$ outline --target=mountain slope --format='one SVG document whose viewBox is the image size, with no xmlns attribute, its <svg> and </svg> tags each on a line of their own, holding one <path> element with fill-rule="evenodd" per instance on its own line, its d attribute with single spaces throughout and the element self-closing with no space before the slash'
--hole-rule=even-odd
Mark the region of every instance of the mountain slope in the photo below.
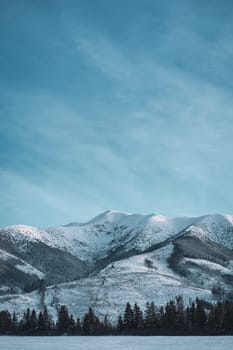
<svg viewBox="0 0 233 350">
<path fill-rule="evenodd" d="M 218 298 L 222 295 L 210 293 L 214 288 L 220 291 L 224 289 L 226 295 L 233 290 L 233 217 L 229 215 L 208 215 L 200 217 L 183 217 L 173 218 L 152 214 L 148 215 L 132 214 L 108 210 L 86 223 L 74 223 L 53 228 L 43 229 L 21 225 L 8 226 L 0 229 L 0 295 L 0 302 L 11 310 L 15 308 L 15 300 L 20 300 L 21 308 L 29 306 L 39 309 L 41 297 L 37 291 L 25 295 L 22 291 L 35 288 L 41 279 L 45 279 L 48 286 L 44 295 L 45 301 L 52 313 L 56 315 L 56 310 L 59 304 L 66 304 L 73 310 L 74 314 L 85 312 L 88 306 L 93 306 L 99 314 L 108 313 L 115 315 L 121 311 L 127 301 L 138 302 L 142 307 L 145 301 L 152 299 L 161 304 L 181 293 L 188 302 L 190 297 L 204 297 L 208 299 Z M 11 296 L 12 291 L 18 293 Z"/>
</svg>

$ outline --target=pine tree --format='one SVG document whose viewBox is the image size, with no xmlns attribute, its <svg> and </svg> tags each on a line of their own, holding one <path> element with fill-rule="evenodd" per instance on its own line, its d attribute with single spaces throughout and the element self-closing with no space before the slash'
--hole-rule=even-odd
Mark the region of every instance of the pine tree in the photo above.
<svg viewBox="0 0 233 350">
<path fill-rule="evenodd" d="M 107 313 L 104 318 L 103 327 L 103 333 L 105 334 L 109 334 L 111 331 L 112 330 L 111 323 L 109 321 Z"/>
<path fill-rule="evenodd" d="M 184 306 L 183 302 L 183 298 L 180 296 L 176 298 L 176 325 L 179 330 L 183 330 L 184 329 L 185 321 Z"/>
<path fill-rule="evenodd" d="M 215 314 L 214 305 L 211 305 L 208 315 L 208 317 L 207 324 L 208 328 L 213 329 L 215 329 Z"/>
<path fill-rule="evenodd" d="M 80 318 L 78 316 L 76 323 L 76 333 L 77 335 L 81 335 L 82 331 L 82 327 Z"/>
<path fill-rule="evenodd" d="M 8 310 L 5 310 L 0 312 L 0 334 L 9 334 L 11 330 L 12 326 L 12 322 L 11 315 Z"/>
<path fill-rule="evenodd" d="M 94 313 L 93 309 L 90 306 L 88 313 L 84 316 L 83 323 L 83 331 L 85 335 L 92 335 L 96 333 L 99 327 L 100 323 L 100 322 L 98 318 Z"/>
<path fill-rule="evenodd" d="M 124 323 L 124 330 L 127 331 L 131 331 L 133 329 L 134 325 L 134 313 L 129 302 L 127 302 L 124 314 L 123 325 Z"/>
<path fill-rule="evenodd" d="M 137 304 L 137 303 L 134 304 L 134 308 L 133 310 L 134 316 L 133 325 L 136 330 L 138 329 L 142 329 L 143 327 L 143 314 L 140 308 Z"/>
<path fill-rule="evenodd" d="M 163 306 L 161 306 L 159 311 L 158 322 L 158 328 L 164 328 L 165 326 L 166 321 L 165 318 L 165 314 Z"/>
<path fill-rule="evenodd" d="M 18 320 L 15 312 L 13 312 L 12 321 L 12 332 L 13 334 L 17 334 L 18 328 Z"/>
<path fill-rule="evenodd" d="M 194 302 L 192 302 L 190 310 L 190 319 L 191 329 L 194 329 L 197 325 L 196 307 Z"/>
<path fill-rule="evenodd" d="M 152 333 L 158 326 L 158 319 L 156 314 L 156 310 L 154 302 L 149 303 L 149 302 L 146 303 L 145 318 L 145 328 L 151 331 Z"/>
<path fill-rule="evenodd" d="M 170 302 L 166 304 L 165 311 L 165 316 L 166 324 L 167 328 L 175 328 L 175 327 L 177 323 L 176 316 L 176 309 L 174 301 L 170 301 Z"/>
<path fill-rule="evenodd" d="M 59 333 L 67 333 L 69 329 L 70 325 L 70 319 L 68 311 L 65 305 L 62 305 L 58 313 L 57 328 L 57 329 Z"/>
<path fill-rule="evenodd" d="M 222 321 L 223 311 L 222 303 L 220 302 L 218 302 L 214 309 L 214 320 L 216 329 L 221 329 L 222 325 Z"/>
<path fill-rule="evenodd" d="M 197 299 L 196 304 L 197 304 L 196 309 L 196 314 L 197 324 L 200 329 L 201 329 L 205 326 L 207 318 L 206 315 L 204 307 L 204 304 L 202 300 Z"/>
<path fill-rule="evenodd" d="M 71 334 L 75 334 L 76 330 L 75 320 L 74 319 L 72 314 L 70 315 L 69 326 L 69 333 Z"/>
<path fill-rule="evenodd" d="M 117 327 L 117 332 L 121 334 L 122 333 L 124 329 L 124 325 L 121 313 L 118 318 Z"/>
<path fill-rule="evenodd" d="M 223 320 L 222 324 L 223 328 L 227 331 L 230 331 L 230 329 L 233 333 L 233 303 L 231 303 L 227 301 L 225 301 L 223 307 L 224 310 L 223 315 Z"/>
<path fill-rule="evenodd" d="M 22 323 L 22 328 L 24 331 L 28 331 L 28 329 L 30 329 L 31 316 L 31 312 L 29 308 L 27 308 L 27 309 L 23 316 Z"/>
<path fill-rule="evenodd" d="M 46 306 L 44 306 L 43 316 L 44 322 L 44 330 L 47 332 L 51 330 L 52 326 L 52 322 L 51 318 L 48 313 L 48 311 Z"/>
<path fill-rule="evenodd" d="M 37 331 L 38 322 L 36 312 L 33 308 L 30 319 L 30 325 L 28 331 L 32 332 L 32 333 Z"/>
<path fill-rule="evenodd" d="M 43 333 L 46 329 L 45 324 L 43 313 L 40 311 L 38 317 L 38 329 L 39 333 Z"/>
</svg>

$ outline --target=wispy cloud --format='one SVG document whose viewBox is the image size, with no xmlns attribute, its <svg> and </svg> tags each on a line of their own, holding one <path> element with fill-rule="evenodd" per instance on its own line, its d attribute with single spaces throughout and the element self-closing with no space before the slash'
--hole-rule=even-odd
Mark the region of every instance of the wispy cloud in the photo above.
<svg viewBox="0 0 233 350">
<path fill-rule="evenodd" d="M 30 6 L 30 11 L 39 46 L 31 48 L 33 36 L 27 37 L 25 44 L 30 57 L 34 57 L 29 68 L 32 75 L 19 86 L 21 65 L 15 69 L 15 77 L 0 82 L 0 88 L 3 102 L 1 127 L 2 137 L 1 145 L 0 184 L 2 189 L 0 223 L 26 222 L 43 225 L 86 219 L 108 208 L 116 208 L 132 212 L 160 212 L 171 215 L 184 214 L 198 214 L 214 211 L 231 212 L 231 192 L 233 188 L 231 177 L 233 166 L 231 159 L 233 123 L 232 88 L 230 27 L 213 10 L 205 22 L 199 15 L 206 13 L 206 6 L 196 6 L 194 2 L 179 2 L 175 8 L 169 3 L 160 2 L 156 5 L 148 0 L 145 5 L 137 3 L 134 18 L 130 17 L 131 8 L 126 9 L 124 23 L 125 36 L 120 26 L 121 16 L 116 20 L 120 23 L 116 31 L 104 16 L 103 21 L 87 20 L 90 8 L 60 5 L 55 18 L 47 8 L 38 14 Z M 44 19 L 49 34 L 42 44 L 38 26 Z M 19 51 L 18 58 L 25 70 L 29 60 L 24 61 Z M 217 32 L 213 26 L 214 19 L 216 23 Z M 25 30 L 21 29 L 22 34 L 25 39 Z M 107 9 L 108 3 L 102 5 Z"/>
</svg>

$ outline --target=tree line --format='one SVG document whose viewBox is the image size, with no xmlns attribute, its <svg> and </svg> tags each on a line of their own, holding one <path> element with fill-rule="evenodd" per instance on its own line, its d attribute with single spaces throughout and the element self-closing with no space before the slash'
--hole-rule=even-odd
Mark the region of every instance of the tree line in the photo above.
<svg viewBox="0 0 233 350">
<path fill-rule="evenodd" d="M 143 312 L 136 302 L 133 307 L 128 301 L 123 314 L 119 315 L 117 323 L 113 325 L 108 319 L 107 314 L 102 321 L 97 316 L 91 306 L 82 319 L 79 318 L 75 319 L 73 315 L 69 313 L 67 308 L 64 304 L 59 308 L 56 323 L 49 314 L 46 306 L 37 314 L 35 310 L 31 310 L 28 308 L 19 320 L 14 312 L 12 315 L 8 310 L 0 311 L 0 334 L 3 335 L 99 335 L 204 335 L 229 334 L 233 335 L 233 302 L 225 301 L 224 302 L 210 303 L 200 299 L 190 302 L 188 306 L 184 306 L 182 297 L 178 297 L 174 300 L 170 300 L 165 306 L 158 307 L 152 302 L 147 302 Z"/>
</svg>

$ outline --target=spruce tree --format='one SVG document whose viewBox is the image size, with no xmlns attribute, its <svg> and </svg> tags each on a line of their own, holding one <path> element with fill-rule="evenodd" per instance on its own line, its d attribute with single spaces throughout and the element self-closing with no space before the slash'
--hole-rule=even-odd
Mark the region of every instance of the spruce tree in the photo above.
<svg viewBox="0 0 233 350">
<path fill-rule="evenodd" d="M 133 329 L 134 325 L 134 313 L 129 302 L 127 302 L 124 314 L 124 318 L 123 322 L 124 326 L 124 329 L 129 332 Z"/>
<path fill-rule="evenodd" d="M 76 330 L 75 320 L 74 319 L 72 314 L 70 315 L 69 326 L 69 333 L 71 334 L 75 334 Z"/>
<path fill-rule="evenodd" d="M 215 322 L 215 314 L 214 305 L 211 305 L 208 315 L 207 324 L 208 328 L 213 329 L 217 328 L 216 327 Z"/>
<path fill-rule="evenodd" d="M 143 314 L 140 308 L 137 304 L 136 302 L 134 305 L 133 314 L 134 312 L 134 318 L 133 323 L 134 329 L 142 329 L 143 327 Z"/>
<path fill-rule="evenodd" d="M 223 307 L 223 320 L 222 325 L 224 329 L 224 330 L 233 332 L 233 303 L 231 302 L 225 301 Z"/>
<path fill-rule="evenodd" d="M 39 333 L 41 333 L 42 334 L 46 329 L 44 318 L 43 313 L 40 311 L 38 315 L 38 329 Z"/>
<path fill-rule="evenodd" d="M 158 328 L 164 328 L 165 326 L 166 321 L 165 319 L 165 315 L 164 308 L 165 307 L 161 306 L 159 311 L 158 324 Z"/>
<path fill-rule="evenodd" d="M 103 333 L 105 334 L 109 334 L 111 331 L 112 330 L 111 323 L 109 321 L 107 313 L 104 318 L 103 327 Z"/>
<path fill-rule="evenodd" d="M 26 330 L 30 329 L 31 316 L 31 312 L 29 308 L 27 308 L 27 309 L 23 316 L 22 323 L 22 328 L 24 331 L 28 331 Z"/>
<path fill-rule="evenodd" d="M 12 321 L 12 332 L 13 334 L 17 334 L 18 330 L 18 320 L 15 312 L 13 312 Z"/>
<path fill-rule="evenodd" d="M 176 298 L 176 326 L 179 330 L 183 330 L 185 325 L 185 318 L 184 307 L 183 300 L 182 296 L 180 296 Z"/>
<path fill-rule="evenodd" d="M 175 328 L 177 323 L 176 316 L 176 309 L 174 301 L 170 301 L 170 302 L 166 304 L 165 311 L 165 320 L 167 328 Z"/>
<path fill-rule="evenodd" d="M 149 330 L 152 334 L 157 327 L 158 327 L 158 321 L 156 313 L 156 310 L 154 302 L 149 303 L 149 302 L 146 303 L 145 316 L 145 328 Z"/>
<path fill-rule="evenodd" d="M 217 305 L 215 306 L 214 313 L 214 320 L 216 329 L 220 329 L 222 327 L 222 323 L 223 309 L 222 304 L 221 302 L 217 302 Z"/>
<path fill-rule="evenodd" d="M 82 331 L 82 327 L 80 318 L 78 317 L 76 321 L 76 333 L 77 335 L 81 335 Z"/>
<path fill-rule="evenodd" d="M 28 331 L 33 332 L 31 333 L 35 333 L 37 330 L 38 322 L 36 312 L 33 308 L 30 319 L 30 325 Z"/>
<path fill-rule="evenodd" d="M 65 305 L 62 305 L 58 313 L 57 328 L 58 332 L 61 333 L 67 333 L 69 331 L 70 323 L 70 319 L 68 311 Z"/>
<path fill-rule="evenodd" d="M 201 329 L 205 326 L 207 318 L 206 315 L 204 307 L 204 304 L 202 300 L 197 299 L 196 304 L 196 314 L 197 324 L 200 329 Z"/>
<path fill-rule="evenodd" d="M 43 314 L 44 324 L 44 328 L 46 332 L 50 331 L 52 327 L 52 321 L 48 313 L 48 311 L 46 306 L 45 304 Z"/>
<path fill-rule="evenodd" d="M 100 323 L 100 322 L 98 318 L 94 313 L 93 309 L 90 306 L 88 313 L 84 316 L 83 323 L 83 331 L 85 335 L 92 335 L 96 333 L 99 327 Z"/>
<path fill-rule="evenodd" d="M 117 327 L 117 332 L 121 334 L 122 333 L 124 329 L 124 325 L 121 313 L 118 318 Z"/>
<path fill-rule="evenodd" d="M 191 329 L 193 329 L 197 326 L 197 322 L 196 307 L 194 302 L 192 302 L 190 310 L 190 319 Z"/>
<path fill-rule="evenodd" d="M 10 312 L 7 310 L 0 312 L 0 334 L 9 334 L 11 330 L 12 326 L 12 321 Z"/>
</svg>

